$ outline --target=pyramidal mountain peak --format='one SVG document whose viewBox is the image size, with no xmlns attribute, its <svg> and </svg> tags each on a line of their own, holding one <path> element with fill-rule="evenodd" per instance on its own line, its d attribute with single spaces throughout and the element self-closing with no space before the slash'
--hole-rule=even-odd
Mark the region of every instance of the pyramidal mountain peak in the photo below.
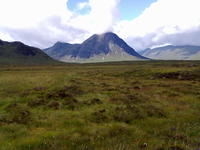
<svg viewBox="0 0 200 150">
<path fill-rule="evenodd" d="M 58 42 L 53 46 L 44 50 L 44 52 L 55 59 L 66 62 L 98 62 L 119 61 L 123 61 L 140 60 L 144 60 L 148 59 L 140 55 L 124 41 L 114 33 L 110 32 L 106 32 L 108 33 L 99 34 L 95 34 L 90 37 L 82 43 L 80 44 L 72 44 L 60 42 Z"/>
</svg>

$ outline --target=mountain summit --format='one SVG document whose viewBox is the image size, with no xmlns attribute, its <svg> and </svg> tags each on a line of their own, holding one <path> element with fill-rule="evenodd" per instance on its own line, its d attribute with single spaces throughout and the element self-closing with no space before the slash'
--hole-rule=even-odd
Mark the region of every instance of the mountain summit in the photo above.
<svg viewBox="0 0 200 150">
<path fill-rule="evenodd" d="M 143 60 L 148 59 L 138 54 L 134 49 L 129 46 L 120 38 L 115 34 L 110 32 L 99 35 L 97 33 L 86 40 L 81 44 L 74 44 L 64 43 L 58 42 L 53 46 L 44 50 L 47 54 L 55 59 L 60 60 L 66 62 L 98 62 L 119 61 L 139 60 Z"/>
</svg>

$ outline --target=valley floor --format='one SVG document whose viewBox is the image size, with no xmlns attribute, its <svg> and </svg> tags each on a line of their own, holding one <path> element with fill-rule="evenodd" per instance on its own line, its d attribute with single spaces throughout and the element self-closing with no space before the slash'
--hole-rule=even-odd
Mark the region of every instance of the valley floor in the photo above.
<svg viewBox="0 0 200 150">
<path fill-rule="evenodd" d="M 76 64 L 55 66 L 49 66 L 27 67 L 29 66 L 3 67 L 0 68 L 0 150 L 138 150 L 142 149 L 153 150 L 196 150 L 200 148 L 200 62 L 190 61 L 165 61 L 161 62 L 132 62 L 89 64 L 84 64 L 80 65 Z"/>
</svg>

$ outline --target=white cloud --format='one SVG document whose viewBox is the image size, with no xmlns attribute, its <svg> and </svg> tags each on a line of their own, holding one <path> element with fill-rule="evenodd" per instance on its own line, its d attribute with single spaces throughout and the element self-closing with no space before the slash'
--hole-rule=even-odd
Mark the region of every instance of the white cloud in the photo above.
<svg viewBox="0 0 200 150">
<path fill-rule="evenodd" d="M 154 3 L 148 8 L 137 18 L 131 21 L 123 21 L 119 22 L 114 31 L 118 33 L 130 43 L 134 47 L 137 49 L 142 49 L 158 45 L 162 45 L 168 43 L 176 45 L 185 44 L 193 44 L 200 45 L 200 41 L 198 37 L 193 37 L 196 33 L 200 31 L 200 15 L 199 17 L 200 11 L 199 7 L 200 5 L 200 0 L 159 0 Z M 190 39 L 186 38 L 190 35 Z M 200 36 L 200 34 L 197 35 Z"/>
<path fill-rule="evenodd" d="M 66 9 L 66 0 L 23 0 L 0 0 L 0 16 L 1 20 L 0 25 L 0 38 L 10 41 L 15 40 L 21 41 L 33 46 L 44 47 L 48 46 L 60 38 L 60 32 L 66 33 L 63 28 L 59 27 L 64 24 L 64 20 L 69 18 L 73 14 Z M 63 33 L 62 35 L 61 37 L 63 37 Z"/>
<path fill-rule="evenodd" d="M 79 9 L 83 9 L 85 7 L 90 7 L 92 11 L 85 15 L 78 14 L 69 10 L 66 5 L 68 0 L 0 0 L 0 16 L 1 20 L 0 25 L 0 37 L 4 40 L 16 40 L 24 42 L 27 44 L 38 47 L 43 48 L 50 46 L 54 43 L 58 41 L 71 42 L 80 42 L 91 35 L 91 34 L 103 32 L 107 31 L 111 29 L 116 17 L 117 11 L 117 5 L 120 0 L 91 0 L 87 3 L 78 4 Z"/>
<path fill-rule="evenodd" d="M 113 26 L 117 20 L 118 16 L 117 4 L 119 3 L 119 0 L 89 0 L 88 5 L 90 6 L 91 10 L 92 11 L 88 14 L 84 15 L 78 15 L 70 19 L 68 23 L 72 26 L 80 29 L 88 31 L 90 33 L 102 33 L 111 30 Z"/>
<path fill-rule="evenodd" d="M 18 40 L 30 45 L 42 48 L 50 46 L 58 41 L 69 42 L 81 42 L 93 34 L 98 33 L 102 33 L 108 31 L 113 31 L 123 38 L 132 46 L 137 49 L 143 49 L 149 47 L 154 47 L 158 45 L 172 44 L 177 45 L 183 45 L 187 44 L 194 45 L 200 45 L 200 8 L 199 10 L 200 0 L 158 0 L 148 8 L 137 18 L 131 21 L 119 20 L 119 13 L 117 8 L 120 0 L 90 0 L 87 2 L 77 4 L 77 8 L 81 10 L 87 7 L 91 10 L 88 14 L 81 15 L 76 12 L 73 12 L 68 9 L 66 5 L 68 0 L 0 0 L 0 16 L 1 20 L 0 25 L 0 39 L 12 41 L 13 40 Z"/>
<path fill-rule="evenodd" d="M 0 12 L 1 24 L 5 25 L 8 27 L 12 27 L 21 28 L 29 26 L 33 26 L 33 24 L 38 23 L 43 20 L 47 18 L 55 15 L 62 16 L 69 16 L 70 12 L 66 10 L 66 0 L 50 0 L 52 1 L 46 0 L 0 0 L 1 5 L 0 6 Z"/>
</svg>

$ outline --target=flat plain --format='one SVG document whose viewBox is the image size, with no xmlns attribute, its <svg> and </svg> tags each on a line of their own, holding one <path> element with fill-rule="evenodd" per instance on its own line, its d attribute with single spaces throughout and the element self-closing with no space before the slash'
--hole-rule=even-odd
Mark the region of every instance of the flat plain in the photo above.
<svg viewBox="0 0 200 150">
<path fill-rule="evenodd" d="M 0 67 L 0 150 L 138 150 L 142 149 L 153 150 L 196 150 L 200 148 L 200 61 L 144 61 L 142 62 L 123 62 L 109 63 L 87 64 L 72 64 L 48 66 L 4 66 Z"/>
</svg>

